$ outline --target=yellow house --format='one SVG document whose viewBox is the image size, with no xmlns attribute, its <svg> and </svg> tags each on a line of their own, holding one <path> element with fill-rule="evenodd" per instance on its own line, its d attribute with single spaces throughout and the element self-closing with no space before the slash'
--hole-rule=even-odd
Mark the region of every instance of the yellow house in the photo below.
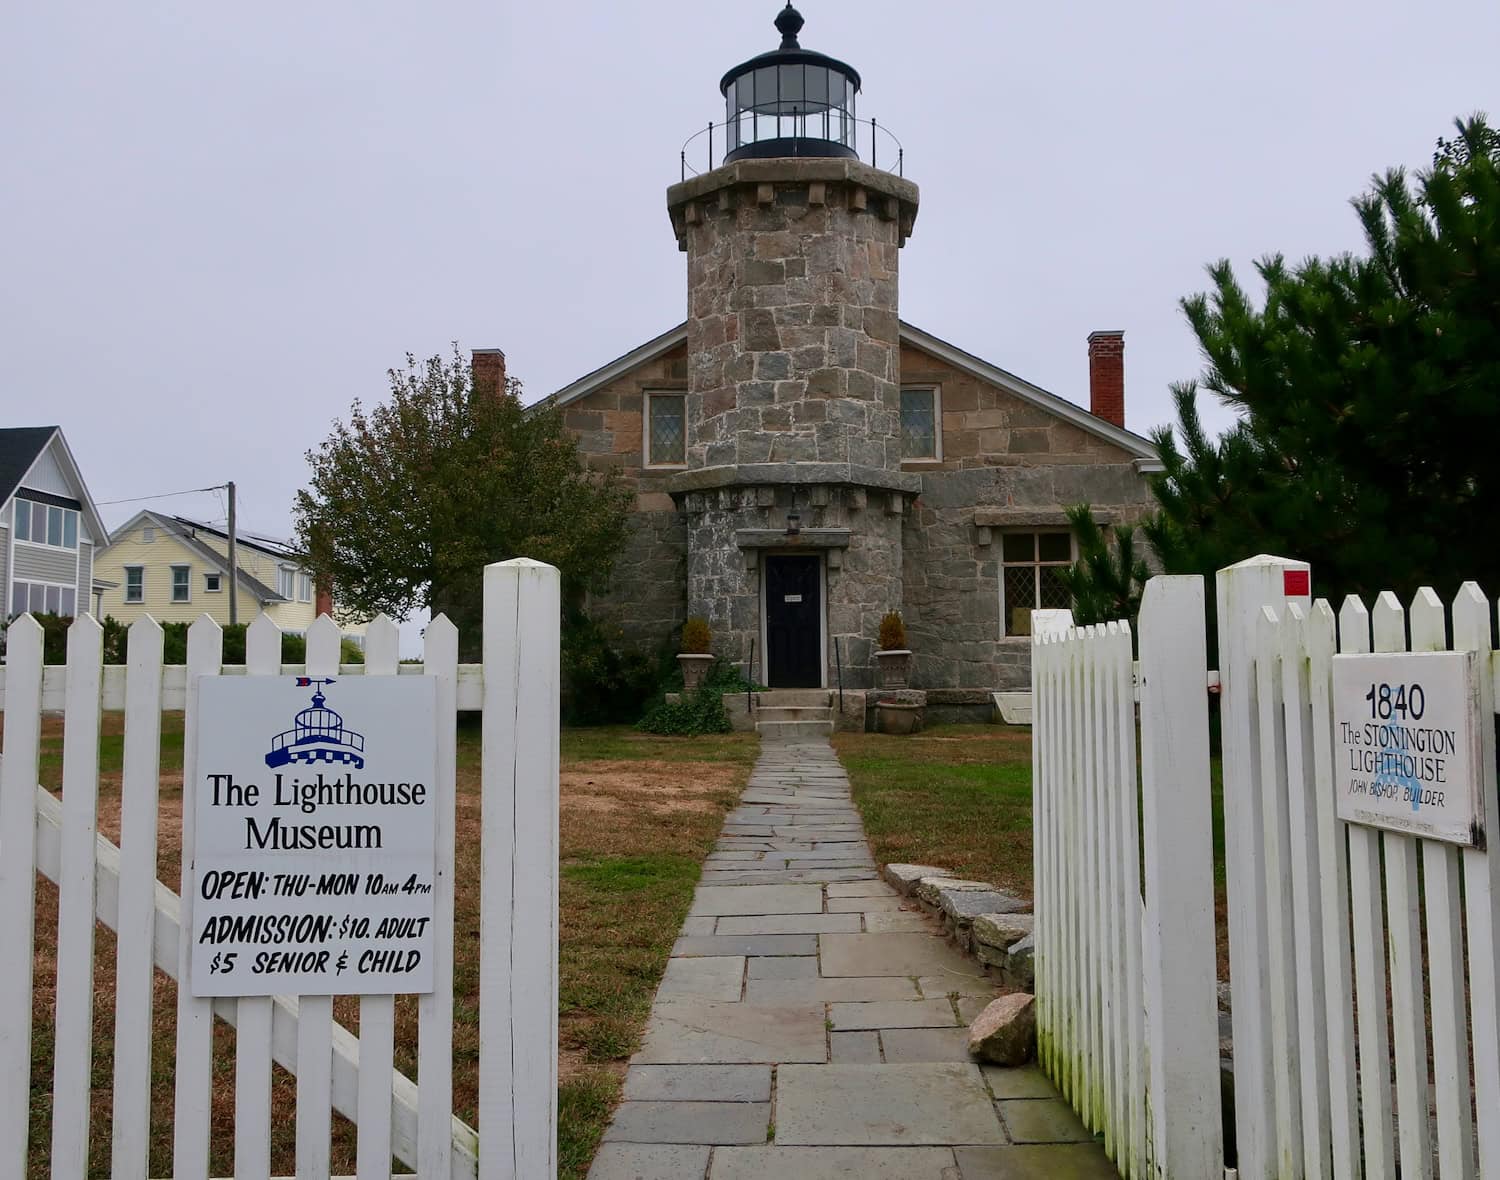
<svg viewBox="0 0 1500 1180">
<path fill-rule="evenodd" d="M 94 577 L 115 585 L 103 591 L 101 614 L 128 624 L 147 612 L 160 622 L 191 622 L 206 613 L 222 625 L 230 623 L 228 536 L 223 530 L 192 520 L 145 510 L 114 531 L 107 546 L 94 559 Z M 236 533 L 237 621 L 247 624 L 263 611 L 285 632 L 303 634 L 321 611 L 332 612 L 332 597 L 319 595 L 312 575 L 286 543 L 254 534 Z M 363 646 L 364 623 L 343 626 L 344 635 Z"/>
</svg>

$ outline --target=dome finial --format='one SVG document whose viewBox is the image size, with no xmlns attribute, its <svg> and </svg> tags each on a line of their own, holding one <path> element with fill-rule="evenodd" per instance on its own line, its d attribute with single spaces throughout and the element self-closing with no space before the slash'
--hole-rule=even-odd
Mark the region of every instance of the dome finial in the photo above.
<svg viewBox="0 0 1500 1180">
<path fill-rule="evenodd" d="M 804 25 L 804 19 L 789 0 L 774 22 L 777 29 L 782 35 L 781 50 L 800 48 L 798 34 Z"/>
</svg>

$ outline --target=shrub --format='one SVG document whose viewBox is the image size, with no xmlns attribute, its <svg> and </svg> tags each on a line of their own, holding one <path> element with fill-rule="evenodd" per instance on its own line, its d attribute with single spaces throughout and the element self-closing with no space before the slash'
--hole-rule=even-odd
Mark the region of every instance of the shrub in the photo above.
<svg viewBox="0 0 1500 1180">
<path fill-rule="evenodd" d="M 659 661 L 645 653 L 616 645 L 617 635 L 579 611 L 566 621 L 563 629 L 561 659 L 562 667 L 562 717 L 569 724 L 631 723 L 639 719 L 651 698 L 658 693 L 660 684 Z"/>
<path fill-rule="evenodd" d="M 711 649 L 711 632 L 707 619 L 696 616 L 686 620 L 681 631 L 680 651 L 685 654 L 708 654 Z"/>
<path fill-rule="evenodd" d="M 707 684 L 692 693 L 680 696 L 676 702 L 661 701 L 642 718 L 637 727 L 640 731 L 654 734 L 687 736 L 730 732 L 731 726 L 721 690 Z"/>
<path fill-rule="evenodd" d="M 899 612 L 890 611 L 881 620 L 879 631 L 879 646 L 881 651 L 903 650 L 907 649 L 907 637 L 904 623 Z"/>
</svg>

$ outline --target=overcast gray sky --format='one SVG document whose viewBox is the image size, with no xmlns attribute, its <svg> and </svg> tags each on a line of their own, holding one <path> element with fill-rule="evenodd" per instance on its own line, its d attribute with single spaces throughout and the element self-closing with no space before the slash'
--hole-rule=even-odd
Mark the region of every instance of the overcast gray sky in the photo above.
<svg viewBox="0 0 1500 1180">
<path fill-rule="evenodd" d="M 531 398 L 550 392 L 682 320 L 686 273 L 663 207 L 683 139 L 723 113 L 717 79 L 733 63 L 774 46 L 775 0 L 698 3 L 390 3 L 380 0 L 223 4 L 52 0 L 11 6 L 0 43 L 0 307 L 5 425 L 61 423 L 99 502 L 237 480 L 246 527 L 285 535 L 304 457 L 355 398 L 378 399 L 402 354 L 501 346 Z M 1171 419 L 1167 383 L 1196 374 L 1200 362 L 1176 300 L 1204 286 L 1203 264 L 1225 255 L 1244 268 L 1269 250 L 1295 257 L 1354 248 L 1360 240 L 1347 200 L 1388 164 L 1424 165 L 1453 118 L 1496 102 L 1500 7 L 1494 0 L 1012 4 L 805 0 L 803 44 L 851 62 L 864 76 L 861 109 L 898 133 L 923 202 L 902 262 L 901 312 L 910 322 L 1062 395 L 1087 404 L 1085 335 L 1097 328 L 1126 330 L 1127 425 L 1142 432 Z M 182 514 L 221 517 L 220 501 L 206 495 L 160 502 Z M 104 507 L 113 526 L 138 505 Z"/>
</svg>

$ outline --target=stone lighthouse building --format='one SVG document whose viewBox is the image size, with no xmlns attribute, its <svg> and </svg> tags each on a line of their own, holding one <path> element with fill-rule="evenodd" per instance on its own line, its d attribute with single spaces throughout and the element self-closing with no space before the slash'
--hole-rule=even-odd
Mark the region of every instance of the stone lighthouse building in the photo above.
<svg viewBox="0 0 1500 1180">
<path fill-rule="evenodd" d="M 709 172 L 685 177 L 666 192 L 672 228 L 687 261 L 687 321 L 554 394 L 592 465 L 620 470 L 637 491 L 637 524 L 611 589 L 590 607 L 640 646 L 673 646 L 683 619 L 699 614 L 710 622 L 718 655 L 752 663 L 754 677 L 776 689 L 872 685 L 879 623 L 888 610 L 902 613 L 913 653 L 912 684 L 928 692 L 929 709 L 988 709 L 988 691 L 1026 683 L 1031 610 L 1067 604 L 1056 575 L 1075 555 L 1063 507 L 1087 501 L 1102 522 L 1135 518 L 1150 500 L 1143 475 L 1159 465 L 1149 441 L 1124 429 L 1122 333 L 1089 336 L 1090 410 L 1041 389 L 900 319 L 898 267 L 917 220 L 919 193 L 893 140 L 857 112 L 863 81 L 853 66 L 800 45 L 804 20 L 790 4 L 775 18 L 781 44 L 723 75 L 724 121 L 709 132 L 724 152 Z"/>
</svg>

